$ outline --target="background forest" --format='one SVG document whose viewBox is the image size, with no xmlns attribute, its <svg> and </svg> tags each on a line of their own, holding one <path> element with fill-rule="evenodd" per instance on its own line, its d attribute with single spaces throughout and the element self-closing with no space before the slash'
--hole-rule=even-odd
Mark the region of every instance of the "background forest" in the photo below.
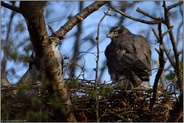
<svg viewBox="0 0 184 123">
<path fill-rule="evenodd" d="M 23 12 L 26 2 L 19 9 L 20 1 L 5 2 L 1 1 L 1 16 L 1 121 L 61 121 L 96 122 L 141 122 L 145 121 L 150 122 L 178 121 L 183 122 L 183 49 L 182 45 L 183 35 L 183 1 L 167 2 L 162 2 L 158 1 L 148 2 L 119 1 L 113 2 L 88 2 L 84 1 L 66 2 L 47 2 L 39 9 L 44 11 L 45 26 L 49 36 L 54 34 L 54 31 L 59 32 L 59 29 L 67 30 L 58 47 L 64 59 L 64 70 L 62 83 L 64 83 L 64 87 L 69 95 L 67 99 L 71 101 L 71 106 L 63 105 L 60 96 L 56 96 L 58 91 L 52 93 L 53 97 L 46 86 L 40 93 L 37 93 L 40 86 L 31 84 L 29 78 L 24 77 L 28 74 L 30 56 L 34 49 L 39 50 L 34 47 L 34 42 L 30 37 L 31 32 L 28 27 L 31 21 Z M 138 90 L 124 90 L 120 83 L 112 84 L 106 66 L 106 59 L 104 53 L 106 46 L 110 43 L 110 39 L 106 39 L 106 35 L 113 26 L 122 25 L 129 29 L 132 33 L 142 35 L 148 40 L 151 47 L 152 55 L 151 61 L 152 67 L 152 75 L 150 78 L 150 88 L 146 88 Z M 86 7 L 91 7 L 93 3 L 94 7 L 87 11 L 86 18 L 81 14 L 82 19 L 78 18 L 77 14 L 84 12 Z M 76 17 L 78 19 L 77 24 L 73 22 Z M 36 5 L 42 5 L 39 1 Z M 93 10 L 95 7 L 100 9 Z"/>
</svg>

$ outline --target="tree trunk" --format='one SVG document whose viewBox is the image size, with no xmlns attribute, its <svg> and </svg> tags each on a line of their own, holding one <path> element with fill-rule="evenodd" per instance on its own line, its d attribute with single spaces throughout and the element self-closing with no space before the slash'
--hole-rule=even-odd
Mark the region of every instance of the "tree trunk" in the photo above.
<svg viewBox="0 0 184 123">
<path fill-rule="evenodd" d="M 39 67 L 40 73 L 42 73 L 42 83 L 46 81 L 46 86 L 48 90 L 51 99 L 56 96 L 58 100 L 60 105 L 59 108 L 57 105 L 57 107 L 51 104 L 52 108 L 53 108 L 55 117 L 53 118 L 57 121 L 64 121 L 75 122 L 76 120 L 71 107 L 71 101 L 66 89 L 64 87 L 64 83 L 63 76 L 59 67 L 62 63 L 58 63 L 57 59 L 55 58 L 54 53 L 50 44 L 50 39 L 46 30 L 44 17 L 43 13 L 43 9 L 46 4 L 46 2 L 22 2 L 21 0 L 20 5 L 21 12 L 26 20 L 27 25 L 31 41 L 33 45 L 35 52 L 36 58 L 35 58 Z"/>
</svg>

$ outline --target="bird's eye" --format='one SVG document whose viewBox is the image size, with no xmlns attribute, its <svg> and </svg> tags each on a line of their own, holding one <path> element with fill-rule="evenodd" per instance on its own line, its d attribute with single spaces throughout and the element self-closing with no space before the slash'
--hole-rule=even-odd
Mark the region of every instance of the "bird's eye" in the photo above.
<svg viewBox="0 0 184 123">
<path fill-rule="evenodd" d="M 114 31 L 114 34 L 118 34 L 118 31 Z"/>
</svg>

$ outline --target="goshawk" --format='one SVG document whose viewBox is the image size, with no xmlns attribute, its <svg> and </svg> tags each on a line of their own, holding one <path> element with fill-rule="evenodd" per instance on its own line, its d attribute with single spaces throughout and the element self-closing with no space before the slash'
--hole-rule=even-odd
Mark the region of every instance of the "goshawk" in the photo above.
<svg viewBox="0 0 184 123">
<path fill-rule="evenodd" d="M 40 85 L 42 84 L 41 80 L 42 82 L 42 75 L 44 72 L 45 71 L 40 71 L 39 69 L 40 65 L 38 65 L 38 64 L 35 57 L 35 53 L 33 52 L 31 56 L 31 58 L 33 62 L 31 62 L 29 63 L 29 67 L 30 81 L 31 79 L 30 84 L 35 84 Z M 62 55 L 58 49 L 57 46 L 59 44 L 60 40 L 57 38 L 53 37 L 49 37 L 50 45 L 51 45 L 54 56 L 57 60 L 57 62 L 59 65 L 59 70 L 62 75 L 63 73 L 63 65 L 64 61 L 63 60 Z"/>
<path fill-rule="evenodd" d="M 151 53 L 150 46 L 148 42 L 143 36 L 139 35 L 132 34 L 130 31 L 123 26 L 118 26 L 113 28 L 112 28 L 107 36 L 107 37 L 111 38 L 111 40 L 110 44 L 106 47 L 105 51 L 105 55 L 107 59 L 107 64 L 108 70 L 112 80 L 116 82 L 122 81 L 122 79 L 125 79 L 129 81 L 133 87 L 136 87 L 140 85 L 144 80 L 145 83 L 145 81 L 149 82 L 149 78 L 151 74 L 151 65 L 150 61 L 151 57 Z"/>
</svg>

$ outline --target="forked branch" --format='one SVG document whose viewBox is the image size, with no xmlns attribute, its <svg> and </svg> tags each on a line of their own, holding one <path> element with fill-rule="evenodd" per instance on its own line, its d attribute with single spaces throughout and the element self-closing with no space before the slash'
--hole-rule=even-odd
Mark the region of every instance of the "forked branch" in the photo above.
<svg viewBox="0 0 184 123">
<path fill-rule="evenodd" d="M 77 24 L 83 20 L 89 15 L 93 12 L 97 10 L 102 6 L 109 2 L 110 1 L 97 1 L 93 3 L 87 7 L 82 11 L 73 17 L 66 23 L 61 27 L 60 28 L 60 29 L 56 31 L 56 37 L 60 38 L 58 39 L 63 39 L 64 35 L 69 31 Z"/>
</svg>

